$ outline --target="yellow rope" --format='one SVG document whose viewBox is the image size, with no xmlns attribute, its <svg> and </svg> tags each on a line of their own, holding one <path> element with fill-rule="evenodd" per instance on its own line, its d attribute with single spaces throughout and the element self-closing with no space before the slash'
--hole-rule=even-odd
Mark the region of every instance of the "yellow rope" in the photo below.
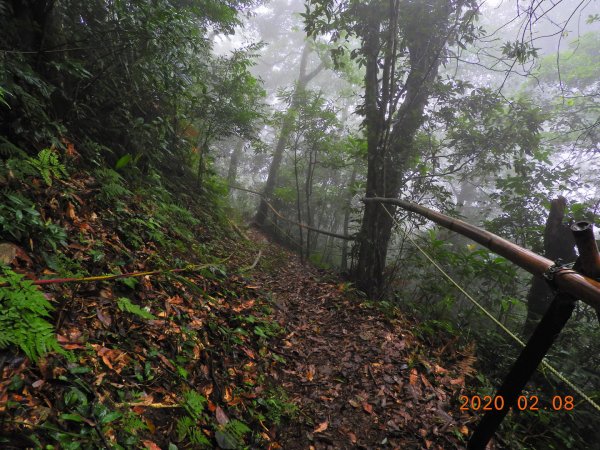
<svg viewBox="0 0 600 450">
<path fill-rule="evenodd" d="M 488 311 L 451 277 L 411 236 L 403 230 L 401 226 L 389 211 L 386 206 L 382 204 L 382 206 L 387 213 L 409 241 L 427 258 L 442 275 L 446 278 L 468 299 L 509 336 L 522 347 L 526 345 L 522 340 L 503 324 L 492 314 Z M 545 357 L 542 361 L 542 366 L 548 370 L 572 389 L 594 408 L 600 412 L 600 406 L 592 399 L 587 395 L 578 387 L 550 364 Z"/>
</svg>

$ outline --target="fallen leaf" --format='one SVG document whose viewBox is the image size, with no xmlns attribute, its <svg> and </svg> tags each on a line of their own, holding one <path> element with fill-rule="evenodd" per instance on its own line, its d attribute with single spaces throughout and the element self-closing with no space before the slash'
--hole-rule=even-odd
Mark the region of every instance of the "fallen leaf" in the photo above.
<svg viewBox="0 0 600 450">
<path fill-rule="evenodd" d="M 321 423 L 316 427 L 315 428 L 313 432 L 316 433 L 320 433 L 328 429 L 328 421 L 325 421 Z"/>
<path fill-rule="evenodd" d="M 253 351 L 247 348 L 243 347 L 242 349 L 247 356 L 252 359 L 255 359 L 255 355 Z"/>
<path fill-rule="evenodd" d="M 2 243 L 0 246 L 0 262 L 6 265 L 10 265 L 16 257 L 16 246 L 12 244 L 6 243 Z"/>
<path fill-rule="evenodd" d="M 227 386 L 224 391 L 223 395 L 223 399 L 225 402 L 229 402 L 232 401 L 233 398 L 232 391 L 231 387 Z"/>
<path fill-rule="evenodd" d="M 361 404 L 357 401 L 353 399 L 349 399 L 351 400 L 348 400 L 349 404 L 355 408 L 358 408 L 360 405 Z"/>
<path fill-rule="evenodd" d="M 76 216 L 74 206 L 70 201 L 67 205 L 67 209 L 66 213 L 67 215 L 71 220 L 75 220 L 76 218 Z"/>
<path fill-rule="evenodd" d="M 151 434 L 154 434 L 156 431 L 156 427 L 154 423 L 149 418 L 145 418 L 145 422 L 147 427 Z"/>
<path fill-rule="evenodd" d="M 165 357 L 162 353 L 158 353 L 158 356 L 161 361 L 170 369 L 174 371 L 176 371 L 176 369 L 175 367 L 169 359 Z"/>
<path fill-rule="evenodd" d="M 373 410 L 373 406 L 366 402 L 365 401 L 362 405 L 364 411 L 370 414 L 372 414 Z"/>
<path fill-rule="evenodd" d="M 444 374 L 448 372 L 445 368 L 442 367 L 437 364 L 435 364 L 434 367 L 434 372 L 437 374 Z"/>
<path fill-rule="evenodd" d="M 414 367 L 411 371 L 409 378 L 409 383 L 412 385 L 416 385 L 416 384 L 418 380 L 418 373 L 416 369 Z"/>
<path fill-rule="evenodd" d="M 357 440 L 357 436 L 352 432 L 348 432 L 348 436 L 352 444 L 356 444 Z"/>
<path fill-rule="evenodd" d="M 147 450 L 161 450 L 161 449 L 157 444 L 153 442 L 148 440 L 145 440 L 141 442 L 143 443 L 143 444 Z"/>
<path fill-rule="evenodd" d="M 214 389 L 212 384 L 211 384 L 204 386 L 202 389 L 202 391 L 205 397 L 208 398 L 213 391 Z"/>
<path fill-rule="evenodd" d="M 225 413 L 220 406 L 216 406 L 216 410 L 215 413 L 217 422 L 221 425 L 226 425 L 229 421 L 229 419 Z"/>
<path fill-rule="evenodd" d="M 112 321 L 112 320 L 109 314 L 100 309 L 98 309 L 97 312 L 97 317 L 103 325 L 107 328 L 111 327 Z"/>
</svg>

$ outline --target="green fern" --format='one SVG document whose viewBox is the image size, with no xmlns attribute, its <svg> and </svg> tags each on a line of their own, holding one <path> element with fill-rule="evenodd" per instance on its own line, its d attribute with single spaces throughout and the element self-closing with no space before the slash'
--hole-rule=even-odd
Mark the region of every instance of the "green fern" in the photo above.
<svg viewBox="0 0 600 450">
<path fill-rule="evenodd" d="M 56 340 L 54 326 L 44 319 L 50 317 L 50 312 L 53 308 L 40 291 L 28 280 L 6 267 L 2 267 L 3 276 L 0 276 L 0 283 L 8 283 L 7 287 L 0 288 L 0 350 L 13 345 L 19 347 L 29 358 L 35 361 L 50 352 L 65 353 Z"/>
<path fill-rule="evenodd" d="M 180 441 L 187 437 L 192 444 L 206 447 L 210 446 L 210 442 L 199 427 L 196 424 L 203 414 L 207 400 L 205 397 L 195 391 L 189 391 L 183 393 L 183 401 L 182 405 L 188 415 L 178 419 L 176 429 Z"/>
<path fill-rule="evenodd" d="M 111 204 L 115 201 L 132 195 L 131 191 L 124 186 L 124 181 L 120 174 L 114 170 L 106 168 L 102 168 L 95 171 L 95 175 L 101 186 L 100 188 L 99 199 L 103 201 Z"/>
<path fill-rule="evenodd" d="M 38 171 L 40 175 L 48 186 L 52 186 L 52 179 L 61 179 L 68 176 L 65 166 L 60 163 L 57 152 L 50 148 L 45 148 L 38 153 L 37 158 L 29 158 L 28 163 Z"/>
<path fill-rule="evenodd" d="M 176 429 L 177 436 L 179 441 L 183 441 L 187 437 L 192 444 L 206 448 L 212 447 L 210 442 L 204 434 L 201 428 L 197 426 L 195 420 L 188 416 L 184 416 L 177 420 Z"/>
<path fill-rule="evenodd" d="M 215 438 L 218 444 L 221 449 L 236 449 L 244 447 L 244 439 L 247 434 L 251 432 L 250 428 L 244 423 L 238 420 L 234 419 L 228 422 L 215 432 Z"/>
<path fill-rule="evenodd" d="M 193 419 L 198 420 L 204 411 L 205 406 L 207 402 L 206 398 L 200 394 L 195 391 L 190 390 L 183 394 L 184 399 L 183 406 L 186 411 Z"/>
<path fill-rule="evenodd" d="M 120 310 L 126 312 L 133 314 L 141 318 L 146 319 L 150 319 L 152 320 L 157 318 L 149 312 L 137 305 L 133 303 L 127 298 L 122 297 L 117 299 L 117 304 Z"/>
</svg>

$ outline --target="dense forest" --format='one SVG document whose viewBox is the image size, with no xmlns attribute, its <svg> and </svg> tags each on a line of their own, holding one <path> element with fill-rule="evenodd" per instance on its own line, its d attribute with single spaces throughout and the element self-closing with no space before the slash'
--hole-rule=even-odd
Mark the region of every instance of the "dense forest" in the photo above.
<svg viewBox="0 0 600 450">
<path fill-rule="evenodd" d="M 0 448 L 173 450 L 198 448 L 359 449 L 583 449 L 600 448 L 600 258 L 591 226 L 600 214 L 600 17 L 593 0 L 156 0 L 150 1 L 0 0 Z"/>
</svg>

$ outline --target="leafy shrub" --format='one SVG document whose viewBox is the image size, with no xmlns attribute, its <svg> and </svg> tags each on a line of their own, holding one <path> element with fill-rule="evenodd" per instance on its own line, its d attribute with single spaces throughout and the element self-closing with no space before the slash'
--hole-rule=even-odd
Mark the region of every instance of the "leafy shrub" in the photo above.
<svg viewBox="0 0 600 450">
<path fill-rule="evenodd" d="M 3 276 L 0 276 L 0 283 L 8 283 L 8 286 L 0 289 L 0 348 L 4 349 L 12 345 L 17 346 L 31 359 L 35 361 L 51 351 L 64 352 L 56 340 L 54 327 L 45 319 L 50 317 L 50 312 L 53 308 L 40 291 L 30 281 L 24 280 L 23 276 L 12 271 L 6 267 L 2 267 Z"/>
<path fill-rule="evenodd" d="M 191 240 L 195 236 L 189 231 L 200 223 L 198 219 L 195 218 L 189 210 L 174 204 L 161 203 L 155 217 L 164 225 L 168 227 L 178 235 L 186 239 Z"/>
<path fill-rule="evenodd" d="M 55 224 L 50 220 L 44 221 L 32 202 L 19 194 L 11 192 L 6 192 L 0 195 L 1 202 L 0 205 L 0 237 L 7 239 L 12 238 L 19 242 L 23 242 L 30 238 L 35 238 L 48 245 L 55 251 L 58 244 L 64 245 L 66 241 L 66 234 L 62 227 Z"/>
</svg>

